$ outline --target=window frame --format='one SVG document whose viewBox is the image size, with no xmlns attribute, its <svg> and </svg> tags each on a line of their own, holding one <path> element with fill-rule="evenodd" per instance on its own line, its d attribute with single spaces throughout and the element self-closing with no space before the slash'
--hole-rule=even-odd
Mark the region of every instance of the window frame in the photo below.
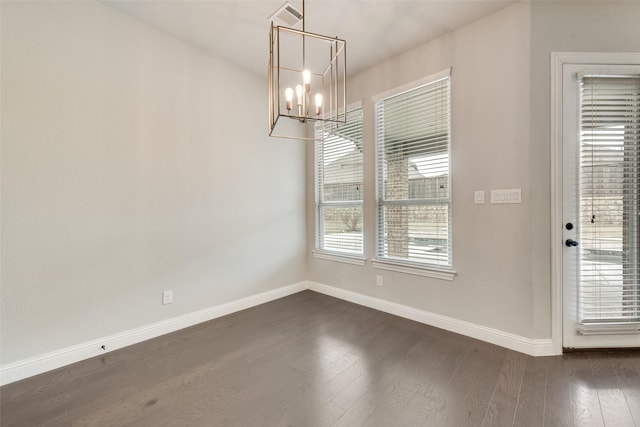
<svg viewBox="0 0 640 427">
<path fill-rule="evenodd" d="M 379 94 L 372 98 L 374 109 L 375 143 L 375 176 L 376 198 L 376 253 L 372 263 L 376 268 L 446 280 L 453 280 L 456 274 L 453 265 L 453 244 L 452 211 L 453 201 L 451 187 L 451 67 L 442 71 Z M 384 156 L 379 152 L 384 142 L 380 142 L 379 123 L 381 119 L 378 115 L 378 103 L 394 97 L 435 83 L 444 79 L 448 79 L 447 90 L 448 108 L 447 139 L 448 171 L 447 175 L 448 183 L 448 194 L 445 202 L 448 206 L 447 259 L 448 263 L 444 265 L 432 263 L 427 260 L 421 261 L 415 259 L 390 256 L 383 253 L 383 244 L 385 229 L 383 210 L 385 206 L 410 206 L 414 205 L 427 206 L 435 203 L 442 204 L 443 200 L 435 201 L 431 199 L 413 199 L 389 201 L 383 195 L 384 181 L 383 165 L 379 163 L 384 160 Z"/>
</svg>

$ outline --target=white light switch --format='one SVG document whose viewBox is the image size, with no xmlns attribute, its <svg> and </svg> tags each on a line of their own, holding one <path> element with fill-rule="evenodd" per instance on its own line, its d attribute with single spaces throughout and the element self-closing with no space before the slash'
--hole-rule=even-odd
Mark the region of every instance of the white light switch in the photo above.
<svg viewBox="0 0 640 427">
<path fill-rule="evenodd" d="M 502 190 L 491 190 L 491 204 L 516 204 L 521 203 L 521 189 L 504 189 Z"/>
<path fill-rule="evenodd" d="M 474 203 L 477 204 L 484 204 L 485 202 L 485 192 L 481 190 L 482 191 L 475 191 L 474 196 Z"/>
</svg>

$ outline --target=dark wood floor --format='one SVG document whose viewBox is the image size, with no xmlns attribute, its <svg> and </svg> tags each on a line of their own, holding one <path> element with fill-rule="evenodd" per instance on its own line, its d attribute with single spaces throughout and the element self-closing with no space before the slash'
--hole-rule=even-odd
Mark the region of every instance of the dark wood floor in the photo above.
<svg viewBox="0 0 640 427">
<path fill-rule="evenodd" d="M 461 426 L 640 426 L 640 353 L 589 353 L 537 358 L 307 291 L 51 372 L 2 387 L 0 420 L 3 427 L 64 426 Z"/>
</svg>

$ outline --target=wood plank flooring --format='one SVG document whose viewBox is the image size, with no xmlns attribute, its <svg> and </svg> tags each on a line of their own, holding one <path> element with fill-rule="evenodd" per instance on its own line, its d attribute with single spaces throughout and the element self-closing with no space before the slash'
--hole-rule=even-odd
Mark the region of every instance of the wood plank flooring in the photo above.
<svg viewBox="0 0 640 427">
<path fill-rule="evenodd" d="M 308 291 L 294 295 L 110 353 L 0 388 L 0 423 L 3 427 L 66 426 L 387 426 L 640 426 L 640 352 L 578 353 L 555 357 L 533 357 Z"/>
</svg>

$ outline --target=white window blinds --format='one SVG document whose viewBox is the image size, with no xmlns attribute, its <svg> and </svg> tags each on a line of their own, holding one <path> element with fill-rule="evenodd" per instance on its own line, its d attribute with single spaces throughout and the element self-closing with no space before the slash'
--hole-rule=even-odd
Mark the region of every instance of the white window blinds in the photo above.
<svg viewBox="0 0 640 427">
<path fill-rule="evenodd" d="M 452 266 L 451 229 L 450 168 L 450 101 L 448 72 L 446 76 L 375 102 L 375 123 L 377 159 L 376 175 L 377 185 L 377 257 L 413 262 L 441 267 Z"/>
<path fill-rule="evenodd" d="M 580 117 L 580 235 L 581 260 L 579 298 L 580 323 L 640 322 L 640 226 L 640 76 L 581 76 Z"/>
<path fill-rule="evenodd" d="M 363 254 L 363 119 L 361 107 L 347 112 L 347 123 L 329 132 L 319 124 L 316 128 L 316 172 L 315 176 L 316 188 L 316 250 L 359 255 Z"/>
</svg>

